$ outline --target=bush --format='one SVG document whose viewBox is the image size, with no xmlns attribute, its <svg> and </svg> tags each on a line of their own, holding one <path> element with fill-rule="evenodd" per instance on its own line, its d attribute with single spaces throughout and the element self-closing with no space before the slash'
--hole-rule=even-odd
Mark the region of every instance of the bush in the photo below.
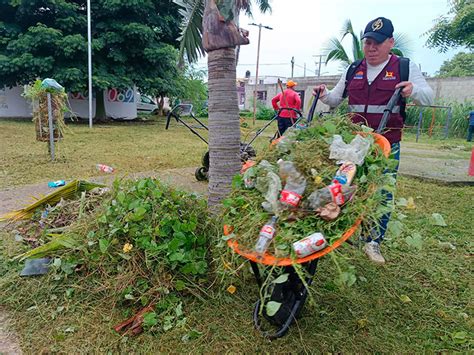
<svg viewBox="0 0 474 355">
<path fill-rule="evenodd" d="M 256 118 L 258 120 L 270 120 L 275 114 L 274 110 L 271 108 L 266 107 L 265 105 L 261 103 L 257 103 L 257 107 Z"/>
</svg>

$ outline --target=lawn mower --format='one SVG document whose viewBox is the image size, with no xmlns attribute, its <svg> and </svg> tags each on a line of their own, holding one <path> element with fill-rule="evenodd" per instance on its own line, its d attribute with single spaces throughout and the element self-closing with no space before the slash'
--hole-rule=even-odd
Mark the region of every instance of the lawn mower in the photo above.
<svg viewBox="0 0 474 355">
<path fill-rule="evenodd" d="M 172 109 L 168 114 L 165 128 L 168 129 L 172 118 L 175 118 L 177 122 L 181 123 L 206 144 L 209 145 L 208 141 L 195 129 L 204 129 L 208 131 L 208 127 L 193 114 L 193 105 L 189 104 L 179 104 Z M 286 110 L 295 112 L 297 116 L 293 126 L 295 126 L 299 124 L 303 118 L 302 113 L 298 110 L 291 108 L 280 108 L 270 120 L 262 128 L 258 129 L 253 138 L 248 143 L 240 142 L 240 158 L 243 164 L 248 160 L 256 157 L 256 150 L 250 145 L 256 140 L 278 117 L 281 112 Z M 209 151 L 206 151 L 202 158 L 202 166 L 197 168 L 195 171 L 195 176 L 198 181 L 204 181 L 208 180 L 209 166 L 210 166 Z M 187 116 L 192 118 L 199 126 L 192 126 L 182 119 Z M 271 141 L 279 136 L 279 132 L 277 131 L 271 140 Z M 314 107 L 309 111 L 314 113 Z M 317 99 L 313 102 L 317 103 Z"/>
<path fill-rule="evenodd" d="M 236 239 L 231 239 L 227 241 L 229 248 L 249 261 L 259 289 L 266 297 L 258 300 L 255 305 L 253 315 L 254 326 L 268 339 L 272 340 L 281 337 L 286 334 L 290 326 L 300 316 L 308 296 L 308 288 L 312 282 L 320 258 L 339 247 L 355 233 L 363 221 L 360 216 L 351 227 L 337 240 L 331 245 L 315 253 L 299 259 L 283 258 L 267 253 L 262 256 L 254 251 L 241 250 Z M 371 133 L 374 137 L 374 142 L 380 146 L 385 156 L 390 155 L 391 147 L 389 141 L 381 135 L 384 130 L 394 106 L 398 102 L 400 95 L 400 89 L 397 89 L 388 103 L 376 133 Z M 276 277 L 280 274 L 288 274 L 286 281 L 269 285 L 265 291 L 264 279 Z M 268 314 L 266 305 L 271 301 L 279 303 L 281 307 L 273 314 Z M 262 322 L 262 316 L 274 327 L 270 330 L 264 329 Z M 303 280 L 295 269 L 296 264 L 301 265 L 304 272 Z M 314 112 L 315 100 L 307 120 L 307 124 L 311 123 Z"/>
</svg>

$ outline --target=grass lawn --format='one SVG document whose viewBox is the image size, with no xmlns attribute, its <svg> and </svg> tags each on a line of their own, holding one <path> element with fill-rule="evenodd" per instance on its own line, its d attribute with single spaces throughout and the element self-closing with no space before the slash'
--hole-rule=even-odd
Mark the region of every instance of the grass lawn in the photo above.
<svg viewBox="0 0 474 355">
<path fill-rule="evenodd" d="M 59 157 L 56 162 L 51 162 L 46 143 L 36 141 L 33 123 L 29 120 L 0 119 L 0 189 L 12 186 L 29 184 L 51 180 L 83 178 L 100 175 L 94 166 L 98 163 L 109 165 L 115 168 L 118 174 L 153 171 L 172 168 L 199 166 L 203 154 L 207 149 L 205 143 L 176 121 L 172 121 L 169 130 L 165 130 L 165 117 L 159 117 L 148 121 L 116 122 L 95 125 L 91 130 L 85 122 L 67 124 L 70 130 L 58 147 Z M 250 130 L 254 131 L 265 123 L 258 120 L 254 129 L 242 129 L 242 139 Z M 202 129 L 197 130 L 207 138 L 207 132 Z M 266 133 L 276 129 L 276 122 Z"/>
<path fill-rule="evenodd" d="M 258 297 L 256 284 L 245 266 L 238 278 L 232 281 L 238 291 L 232 295 L 224 291 L 230 284 L 215 282 L 213 287 L 203 291 L 200 298 L 186 297 L 184 310 L 188 319 L 184 327 L 174 328 L 162 334 L 143 334 L 137 337 L 120 337 L 111 328 L 126 317 L 114 303 L 115 296 L 89 290 L 98 290 L 102 281 L 97 275 L 86 278 L 74 276 L 56 281 L 53 276 L 20 279 L 18 273 L 22 266 L 9 260 L 22 248 L 9 235 L 3 234 L 0 239 L 0 305 L 6 306 L 10 313 L 25 353 L 71 352 L 172 353 L 308 353 L 404 353 L 472 351 L 473 339 L 472 279 L 473 231 L 474 211 L 472 207 L 474 192 L 473 187 L 450 187 L 399 177 L 397 197 L 414 197 L 416 209 L 397 208 L 405 216 L 403 234 L 397 238 L 389 235 L 382 248 L 389 263 L 381 267 L 370 264 L 358 248 L 344 246 L 341 251 L 356 268 L 357 283 L 349 288 L 340 288 L 333 282 L 337 274 L 330 256 L 325 257 L 321 262 L 312 287 L 315 303 L 306 306 L 303 316 L 285 337 L 270 343 L 253 330 L 252 313 L 254 302 Z M 433 226 L 430 222 L 431 213 L 442 213 L 448 227 Z M 418 232 L 422 238 L 422 244 L 415 247 L 410 236 Z M 197 337 L 191 341 L 182 338 L 192 330 L 196 330 Z"/>
</svg>

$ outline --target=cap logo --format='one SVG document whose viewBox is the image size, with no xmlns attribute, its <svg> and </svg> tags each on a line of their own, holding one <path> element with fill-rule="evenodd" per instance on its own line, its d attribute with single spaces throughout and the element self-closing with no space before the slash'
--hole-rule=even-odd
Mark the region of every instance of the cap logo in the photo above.
<svg viewBox="0 0 474 355">
<path fill-rule="evenodd" d="M 373 22 L 372 26 L 371 26 L 373 31 L 377 31 L 381 29 L 383 27 L 383 23 L 382 19 L 377 19 L 377 20 Z"/>
</svg>

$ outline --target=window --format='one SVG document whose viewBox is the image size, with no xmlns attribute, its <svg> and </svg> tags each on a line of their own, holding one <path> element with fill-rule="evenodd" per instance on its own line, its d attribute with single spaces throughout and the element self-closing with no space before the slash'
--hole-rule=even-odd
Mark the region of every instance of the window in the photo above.
<svg viewBox="0 0 474 355">
<path fill-rule="evenodd" d="M 263 79 L 259 79 L 259 84 L 263 84 L 262 85 L 264 84 L 264 80 Z"/>
<path fill-rule="evenodd" d="M 257 91 L 257 100 L 260 101 L 266 101 L 267 99 L 267 91 Z"/>
<path fill-rule="evenodd" d="M 141 102 L 148 104 L 154 104 L 154 102 L 149 98 L 145 96 L 141 96 Z"/>
</svg>

